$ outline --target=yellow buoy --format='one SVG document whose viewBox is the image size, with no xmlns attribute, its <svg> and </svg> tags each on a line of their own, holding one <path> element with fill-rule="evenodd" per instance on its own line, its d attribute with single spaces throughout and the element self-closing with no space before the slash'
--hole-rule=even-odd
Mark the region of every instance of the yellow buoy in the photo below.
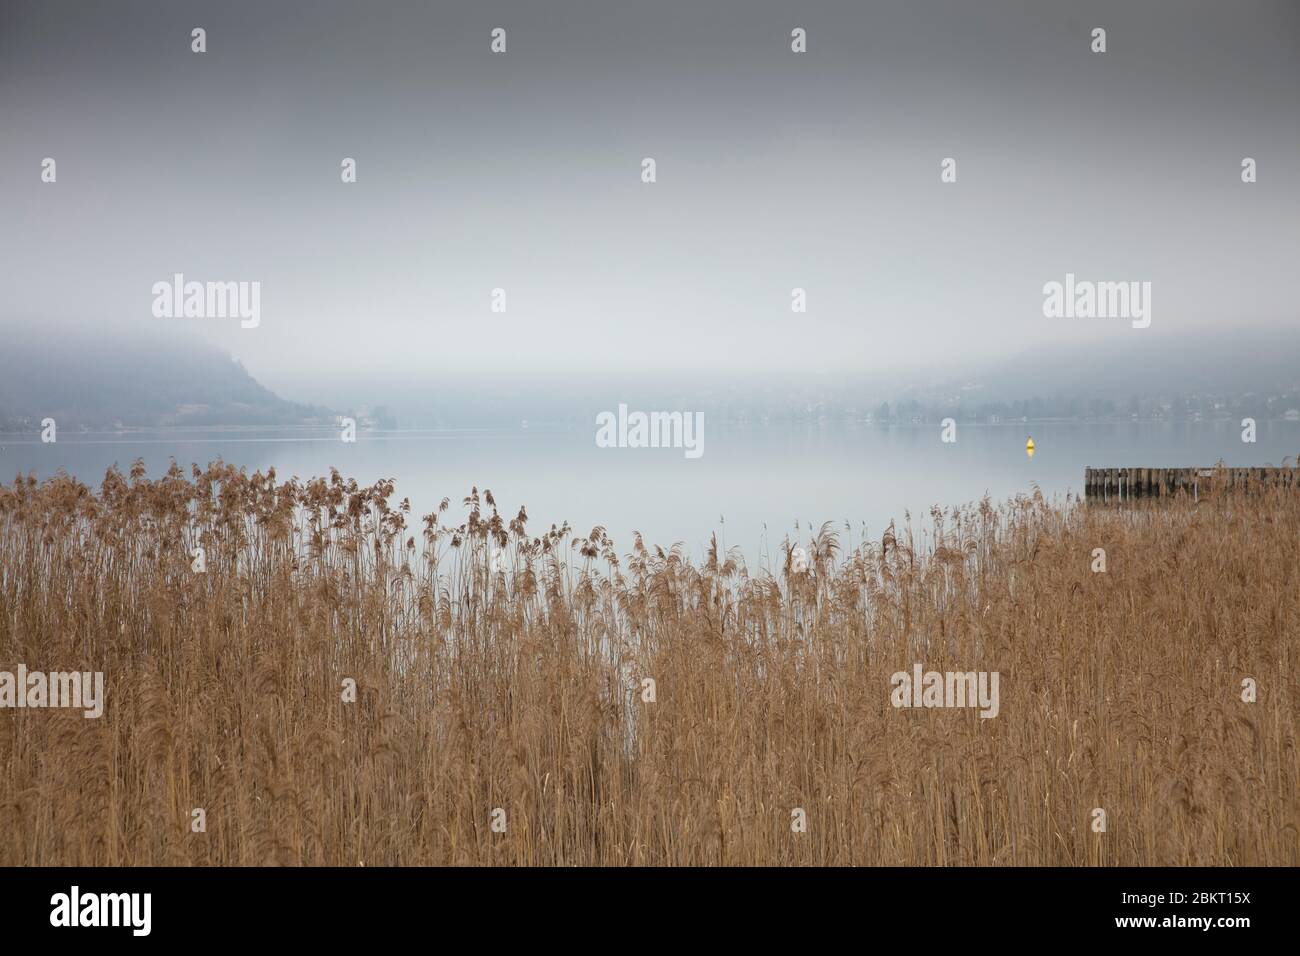
<svg viewBox="0 0 1300 956">
<path fill-rule="evenodd" d="M 1035 450 L 1035 444 L 1031 436 L 1026 443 L 1026 453 L 1029 458 L 1033 457 Z"/>
</svg>

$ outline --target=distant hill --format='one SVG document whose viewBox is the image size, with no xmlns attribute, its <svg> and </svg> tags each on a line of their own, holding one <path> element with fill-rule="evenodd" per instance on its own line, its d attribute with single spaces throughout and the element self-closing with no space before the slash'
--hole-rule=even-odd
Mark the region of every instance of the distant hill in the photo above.
<svg viewBox="0 0 1300 956">
<path fill-rule="evenodd" d="M 1300 407 L 1300 329 L 1227 329 L 1220 332 L 1168 335 L 1140 332 L 1070 345 L 1011 350 L 1007 359 L 991 363 L 977 363 L 895 390 L 890 409 L 882 406 L 876 417 L 889 420 L 926 419 L 946 415 L 993 420 L 1006 417 L 1083 419 L 1146 418 L 1173 419 L 1226 418 L 1244 414 L 1281 417 Z"/>
<path fill-rule="evenodd" d="M 1034 396 L 1114 397 L 1209 394 L 1233 395 L 1287 392 L 1300 385 L 1300 328 L 1292 330 L 1256 330 L 1228 329 L 1218 333 L 1172 337 L 1135 332 L 1118 340 L 1074 347 L 1024 351 L 971 376 L 982 385 L 982 398 L 1019 399 Z"/>
<path fill-rule="evenodd" d="M 286 401 L 257 382 L 236 360 L 198 337 L 166 333 L 146 338 L 129 339 L 113 335 L 27 327 L 21 331 L 6 329 L 0 349 L 0 431 L 32 430 L 46 417 L 53 417 L 61 427 L 274 426 L 326 423 L 332 414 L 327 409 Z"/>
<path fill-rule="evenodd" d="M 811 374 L 799 369 L 777 372 L 730 368 L 708 376 L 687 372 L 633 375 L 515 376 L 486 383 L 477 377 L 446 375 L 395 383 L 379 369 L 356 381 L 309 384 L 317 398 L 356 416 L 362 427 L 522 427 L 521 423 L 589 427 L 596 414 L 626 401 L 631 407 L 703 410 L 715 421 L 912 420 L 957 415 L 1034 417 L 1227 416 L 1241 407 L 1255 414 L 1282 414 L 1300 406 L 1300 322 L 1296 329 L 1250 330 L 1228 327 L 1222 333 L 1163 335 L 1148 329 L 1066 347 L 1016 349 L 1010 341 L 1005 361 L 956 363 L 941 371 L 916 369 L 903 360 L 886 374 Z M 331 425 L 335 412 L 325 407 L 287 401 L 259 383 L 237 361 L 189 331 L 163 325 L 152 327 L 147 338 L 47 326 L 29 321 L 18 328 L 0 328 L 0 431 L 35 430 L 44 416 L 72 428 Z M 363 401 L 386 405 L 370 411 Z"/>
</svg>

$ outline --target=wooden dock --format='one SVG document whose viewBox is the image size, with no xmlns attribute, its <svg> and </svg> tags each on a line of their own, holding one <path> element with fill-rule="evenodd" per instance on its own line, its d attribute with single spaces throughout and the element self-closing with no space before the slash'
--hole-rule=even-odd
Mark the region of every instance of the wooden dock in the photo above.
<svg viewBox="0 0 1300 956">
<path fill-rule="evenodd" d="M 1226 487 L 1244 488 L 1277 485 L 1294 488 L 1300 485 L 1295 467 L 1234 467 L 1218 466 L 1199 468 L 1153 468 L 1131 467 L 1106 468 L 1086 467 L 1084 482 L 1085 499 L 1101 501 L 1121 501 L 1139 498 L 1168 497 L 1183 492 L 1195 499 L 1213 488 Z"/>
</svg>

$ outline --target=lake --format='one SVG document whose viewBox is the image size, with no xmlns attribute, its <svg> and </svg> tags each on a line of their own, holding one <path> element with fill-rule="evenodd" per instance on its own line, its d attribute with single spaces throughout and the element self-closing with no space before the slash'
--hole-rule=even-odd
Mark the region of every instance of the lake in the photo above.
<svg viewBox="0 0 1300 956">
<path fill-rule="evenodd" d="M 61 469 L 95 487 L 114 462 L 125 472 L 140 457 L 153 478 L 163 473 L 173 458 L 186 467 L 219 458 L 252 471 L 275 467 L 279 478 L 325 476 L 331 466 L 365 484 L 385 477 L 397 480 L 395 502 L 409 496 L 416 516 L 435 509 L 443 496 L 453 499 L 452 516 L 464 515 L 458 501 L 473 487 L 490 488 L 507 519 L 526 504 L 533 535 L 565 520 L 582 535 L 602 523 L 623 555 L 631 550 L 633 530 L 642 531 L 648 544 L 681 542 L 698 559 L 715 529 L 728 547 L 740 546 L 751 568 L 773 563 L 784 535 L 808 537 L 808 529 L 831 519 L 842 532 L 849 521 L 854 543 L 865 533 L 877 539 L 892 519 L 902 525 L 907 510 L 919 524 L 935 504 L 950 508 L 989 495 L 996 501 L 1039 487 L 1048 497 L 1080 492 L 1085 466 L 1210 466 L 1220 459 L 1237 466 L 1279 465 L 1300 451 L 1300 422 L 1260 420 L 1255 444 L 1242 443 L 1240 427 L 1230 423 L 1025 423 L 958 426 L 956 443 L 942 443 L 939 425 L 893 427 L 831 423 L 820 426 L 709 426 L 702 457 L 688 460 L 681 449 L 598 448 L 593 428 L 360 432 L 355 443 L 342 443 L 337 432 L 161 431 L 114 434 L 60 432 L 56 443 L 42 444 L 37 435 L 0 436 L 0 474 L 6 482 L 19 473 L 47 477 Z M 1028 435 L 1037 445 L 1032 460 L 1024 452 Z"/>
</svg>

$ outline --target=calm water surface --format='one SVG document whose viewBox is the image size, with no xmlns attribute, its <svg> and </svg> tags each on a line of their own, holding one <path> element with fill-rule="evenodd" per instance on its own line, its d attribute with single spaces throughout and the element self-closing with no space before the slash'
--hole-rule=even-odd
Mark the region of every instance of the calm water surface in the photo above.
<svg viewBox="0 0 1300 956">
<path fill-rule="evenodd" d="M 341 443 L 336 432 L 164 432 L 113 434 L 60 433 L 57 443 L 43 445 L 36 436 L 0 436 L 0 475 L 6 482 L 19 473 L 47 477 L 61 469 L 94 486 L 115 462 L 124 470 L 141 457 L 151 477 L 161 475 L 173 458 L 186 467 L 219 458 L 252 471 L 274 466 L 280 478 L 324 476 L 331 466 L 365 484 L 385 477 L 397 480 L 396 500 L 409 496 L 416 515 L 435 509 L 443 496 L 453 499 L 453 515 L 464 514 L 458 503 L 472 486 L 491 489 L 507 518 L 526 504 L 533 534 L 566 520 L 581 534 L 604 524 L 622 555 L 631 549 L 633 531 L 641 530 L 648 543 L 682 543 L 698 558 L 715 530 L 728 547 L 739 546 L 752 567 L 775 554 L 782 538 L 830 519 L 842 530 L 849 521 L 855 543 L 865 531 L 877 538 L 891 520 L 926 519 L 931 505 L 956 506 L 990 495 L 995 501 L 1031 491 L 1035 484 L 1049 497 L 1080 491 L 1085 466 L 1209 466 L 1221 458 L 1235 466 L 1278 465 L 1300 452 L 1300 422 L 1260 421 L 1255 445 L 1241 442 L 1241 429 L 1226 423 L 1168 423 L 960 425 L 955 444 L 941 443 L 939 426 L 885 427 L 863 425 L 706 427 L 703 457 L 689 461 L 679 449 L 598 449 L 594 429 L 362 432 L 352 444 Z M 1033 459 L 1026 457 L 1025 441 L 1031 434 L 1037 447 Z"/>
</svg>

